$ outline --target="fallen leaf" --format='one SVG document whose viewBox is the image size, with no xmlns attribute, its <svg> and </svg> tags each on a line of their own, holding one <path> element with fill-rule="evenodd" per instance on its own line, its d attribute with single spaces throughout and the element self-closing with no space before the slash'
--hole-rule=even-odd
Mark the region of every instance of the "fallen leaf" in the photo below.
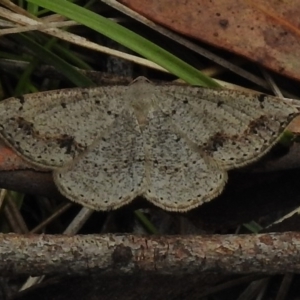
<svg viewBox="0 0 300 300">
<path fill-rule="evenodd" d="M 189 37 L 200 40 L 243 56 L 278 73 L 300 80 L 300 3 L 299 1 L 285 1 L 269 0 L 253 1 L 249 0 L 245 1 L 233 0 L 206 1 L 158 0 L 154 1 L 140 0 L 120 0 L 120 2 L 153 21 Z"/>
</svg>

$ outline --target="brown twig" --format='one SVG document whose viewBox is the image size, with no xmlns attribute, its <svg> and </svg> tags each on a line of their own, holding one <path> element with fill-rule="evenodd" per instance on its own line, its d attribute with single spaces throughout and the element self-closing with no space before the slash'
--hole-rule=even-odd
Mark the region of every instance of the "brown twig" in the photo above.
<svg viewBox="0 0 300 300">
<path fill-rule="evenodd" d="M 24 274 L 28 275 L 55 274 L 86 274 L 97 272 L 108 274 L 120 273 L 129 274 L 139 273 L 140 271 L 167 275 L 199 274 L 205 272 L 216 272 L 226 274 L 247 274 L 254 273 L 273 274 L 291 272 L 300 273 L 300 233 L 287 232 L 282 234 L 234 235 L 178 236 L 148 236 L 144 237 L 131 235 L 97 235 L 73 236 L 59 235 L 55 236 L 47 235 L 34 235 L 26 236 L 14 234 L 0 234 L 0 271 L 2 275 Z"/>
</svg>

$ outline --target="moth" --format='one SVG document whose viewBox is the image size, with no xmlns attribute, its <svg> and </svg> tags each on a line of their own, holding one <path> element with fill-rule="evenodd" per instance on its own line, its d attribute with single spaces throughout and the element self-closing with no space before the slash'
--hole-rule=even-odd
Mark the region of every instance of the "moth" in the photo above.
<svg viewBox="0 0 300 300">
<path fill-rule="evenodd" d="M 117 85 L 92 88 L 77 88 L 30 94 L 20 97 L 6 99 L 0 103 L 0 137 L 23 158 L 36 166 L 53 171 L 54 182 L 61 193 L 71 200 L 96 210 L 106 210 L 115 209 L 128 203 L 138 196 L 143 196 L 154 204 L 166 210 L 182 212 L 192 209 L 216 197 L 222 192 L 227 180 L 227 171 L 244 166 L 258 160 L 275 144 L 290 121 L 298 114 L 298 110 L 286 100 L 266 95 L 221 89 L 212 89 L 194 86 L 153 84 L 144 78 L 139 78 L 130 85 Z"/>
</svg>

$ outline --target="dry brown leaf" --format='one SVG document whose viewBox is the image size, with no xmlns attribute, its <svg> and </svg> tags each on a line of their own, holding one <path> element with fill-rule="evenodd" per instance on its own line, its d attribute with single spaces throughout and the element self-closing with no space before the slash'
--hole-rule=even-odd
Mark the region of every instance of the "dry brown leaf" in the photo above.
<svg viewBox="0 0 300 300">
<path fill-rule="evenodd" d="M 253 1 L 227 0 L 211 1 L 189 0 L 185 1 L 179 0 L 158 0 L 154 1 L 140 0 L 119 0 L 124 4 L 150 19 L 184 35 L 200 40 L 246 57 L 272 70 L 295 79 L 300 80 L 300 24 L 299 20 L 300 10 L 300 1 L 289 1 L 267 0 Z"/>
</svg>

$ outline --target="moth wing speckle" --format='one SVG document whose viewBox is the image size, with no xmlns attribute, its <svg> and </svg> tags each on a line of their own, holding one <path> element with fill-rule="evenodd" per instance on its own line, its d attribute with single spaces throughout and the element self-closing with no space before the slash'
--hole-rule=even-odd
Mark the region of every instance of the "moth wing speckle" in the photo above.
<svg viewBox="0 0 300 300">
<path fill-rule="evenodd" d="M 143 139 L 136 120 L 133 113 L 128 110 L 126 110 L 121 113 L 120 117 L 116 119 L 107 131 L 88 148 L 85 152 L 81 154 L 73 161 L 64 167 L 54 171 L 54 180 L 60 192 L 68 198 L 76 202 L 96 210 L 106 210 L 115 209 L 128 203 L 137 196 L 142 194 L 144 187 L 144 152 Z"/>
<path fill-rule="evenodd" d="M 71 89 L 61 90 L 31 94 L 26 95 L 20 98 L 10 98 L 0 102 L 0 134 L 3 139 L 24 158 L 35 165 L 52 169 L 61 166 L 70 161 L 90 145 L 92 144 L 94 140 L 106 130 L 118 116 L 123 108 L 123 101 L 122 96 L 127 86 L 109 86 L 83 89 Z"/>
<path fill-rule="evenodd" d="M 115 209 L 131 201 L 137 196 L 142 195 L 159 207 L 171 211 L 186 211 L 212 199 L 222 192 L 227 180 L 227 170 L 243 166 L 257 160 L 263 155 L 276 143 L 284 129 L 298 111 L 282 99 L 274 97 L 228 90 L 219 90 L 197 87 L 173 85 L 155 85 L 139 78 L 131 86 L 110 86 L 95 88 L 62 90 L 35 94 L 17 98 L 11 98 L 0 102 L 0 136 L 26 160 L 40 166 L 53 169 L 54 180 L 61 193 L 71 200 L 97 210 Z"/>
<path fill-rule="evenodd" d="M 146 146 L 146 176 L 148 184 L 147 189 L 144 195 L 147 199 L 165 210 L 181 212 L 187 211 L 200 205 L 216 197 L 222 192 L 227 180 L 227 172 L 220 168 L 217 163 L 200 150 L 197 146 L 187 140 L 186 137 L 177 132 L 177 125 L 171 121 L 169 117 L 157 109 L 149 118 L 149 122 L 143 130 L 143 134 Z"/>
<path fill-rule="evenodd" d="M 298 114 L 298 110 L 282 99 L 270 96 L 260 97 L 260 94 L 239 92 L 240 91 L 211 89 L 199 87 L 173 86 L 166 86 L 164 87 L 159 87 L 161 100 L 159 104 L 161 108 L 165 113 L 170 115 L 173 121 L 187 137 L 199 146 L 208 155 L 214 159 L 227 170 L 240 167 L 248 164 L 257 160 L 265 154 L 278 140 L 282 132 L 292 119 Z"/>
</svg>

